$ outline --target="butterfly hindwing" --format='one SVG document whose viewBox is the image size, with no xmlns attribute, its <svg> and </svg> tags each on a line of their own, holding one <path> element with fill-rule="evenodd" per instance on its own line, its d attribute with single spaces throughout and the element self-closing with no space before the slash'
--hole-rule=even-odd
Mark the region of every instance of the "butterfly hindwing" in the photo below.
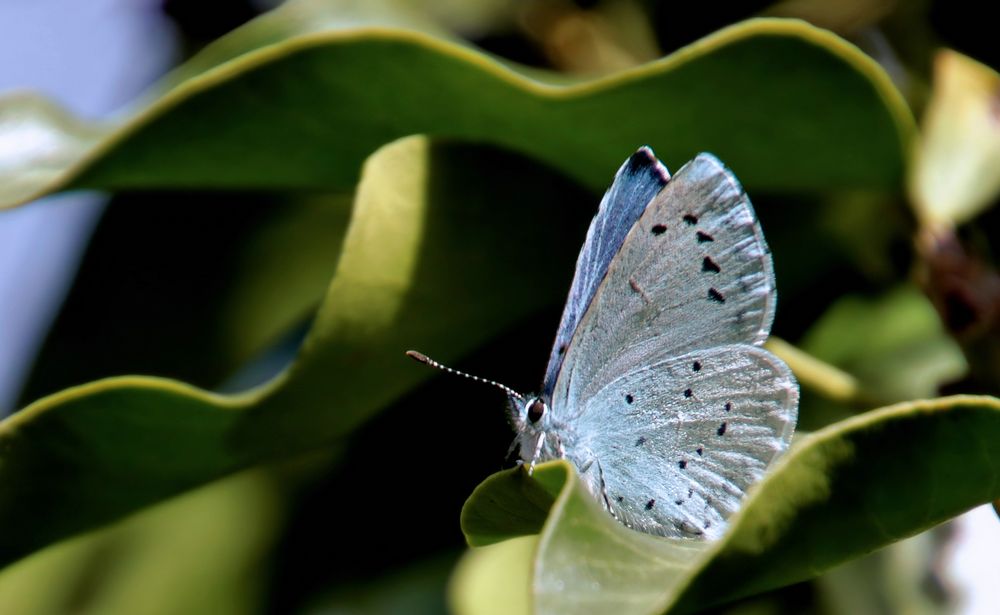
<svg viewBox="0 0 1000 615">
<path fill-rule="evenodd" d="M 669 182 L 669 173 L 648 147 L 642 147 L 626 160 L 616 173 L 615 180 L 602 199 L 599 209 L 589 228 L 577 262 L 574 277 L 546 371 L 543 388 L 545 394 L 550 395 L 566 351 L 582 316 L 587 309 L 613 258 L 618 252 L 627 234 L 651 200 Z"/>
<path fill-rule="evenodd" d="M 607 366 L 627 364 L 626 357 L 638 353 L 651 360 L 682 355 L 694 350 L 735 343 L 758 345 L 766 339 L 773 318 L 775 295 L 771 258 L 751 204 L 735 177 L 711 154 L 701 154 L 680 169 L 645 208 L 626 235 L 574 331 L 552 393 L 553 411 L 565 419 L 577 414 L 581 406 L 598 389 L 621 373 Z"/>
<path fill-rule="evenodd" d="M 577 465 L 590 468 L 583 475 L 594 495 L 604 500 L 621 521 L 644 532 L 669 536 L 714 538 L 722 535 L 727 517 L 735 510 L 748 487 L 761 478 L 769 463 L 787 448 L 797 416 L 798 388 L 788 368 L 770 352 L 756 346 L 739 344 L 694 351 L 683 356 L 635 365 L 629 363 L 612 366 L 620 375 L 597 391 L 586 403 L 575 423 Z"/>
</svg>

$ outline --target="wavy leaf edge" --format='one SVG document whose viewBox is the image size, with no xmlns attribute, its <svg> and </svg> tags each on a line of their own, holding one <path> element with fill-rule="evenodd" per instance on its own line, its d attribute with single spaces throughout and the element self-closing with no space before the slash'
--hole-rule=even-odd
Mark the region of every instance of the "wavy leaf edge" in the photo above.
<svg viewBox="0 0 1000 615">
<path fill-rule="evenodd" d="M 47 186 L 8 206 L 22 205 L 48 194 L 73 187 L 73 181 L 106 153 L 186 99 L 260 66 L 275 62 L 303 51 L 332 44 L 379 39 L 421 46 L 473 66 L 539 98 L 559 99 L 583 96 L 664 72 L 705 56 L 719 48 L 757 36 L 781 36 L 794 37 L 828 50 L 850 65 L 870 81 L 895 122 L 902 152 L 908 152 L 916 130 L 915 120 L 902 95 L 878 64 L 854 45 L 831 32 L 811 25 L 803 20 L 759 17 L 730 25 L 654 61 L 609 75 L 573 84 L 547 84 L 522 72 L 483 51 L 414 30 L 387 26 L 363 26 L 351 29 L 306 33 L 244 53 L 177 84 L 109 132 L 106 138 L 96 143 L 74 163 L 70 164 Z M 59 110 L 57 115 L 79 127 L 87 125 L 64 110 Z M 49 106 L 58 106 L 45 99 Z"/>
</svg>

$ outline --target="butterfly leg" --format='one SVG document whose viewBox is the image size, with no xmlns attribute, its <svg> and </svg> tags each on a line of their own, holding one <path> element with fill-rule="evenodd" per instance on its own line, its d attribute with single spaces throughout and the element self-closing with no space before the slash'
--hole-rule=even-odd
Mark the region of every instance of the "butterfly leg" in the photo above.
<svg viewBox="0 0 1000 615">
<path fill-rule="evenodd" d="M 530 477 L 533 473 L 536 462 L 540 455 L 545 442 L 545 433 L 543 432 L 539 434 L 533 455 L 529 464 L 528 474 Z"/>
<path fill-rule="evenodd" d="M 508 463 L 513 454 L 518 447 L 520 442 L 520 436 L 516 436 L 513 440 L 508 449 L 505 459 Z M 522 461 L 519 456 L 515 462 L 519 465 L 523 462 Z"/>
<path fill-rule="evenodd" d="M 618 518 L 608 496 L 603 471 L 599 459 L 595 459 L 597 465 L 602 498 L 608 510 L 613 517 L 617 519 Z"/>
<path fill-rule="evenodd" d="M 602 499 L 607 509 L 613 517 L 618 518 L 608 495 L 602 467 L 597 456 L 590 454 L 583 463 L 578 465 L 578 471 L 581 477 L 585 474 L 596 464 L 598 475 L 598 482 L 600 489 Z"/>
</svg>

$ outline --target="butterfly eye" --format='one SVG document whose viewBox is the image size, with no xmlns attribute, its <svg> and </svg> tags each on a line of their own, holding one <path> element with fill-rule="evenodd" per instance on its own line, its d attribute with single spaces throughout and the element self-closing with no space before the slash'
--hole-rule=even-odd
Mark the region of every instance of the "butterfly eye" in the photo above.
<svg viewBox="0 0 1000 615">
<path fill-rule="evenodd" d="M 543 416 L 545 409 L 545 404 L 540 399 L 536 398 L 530 402 L 527 407 L 527 415 L 529 420 L 533 423 L 537 423 Z"/>
</svg>

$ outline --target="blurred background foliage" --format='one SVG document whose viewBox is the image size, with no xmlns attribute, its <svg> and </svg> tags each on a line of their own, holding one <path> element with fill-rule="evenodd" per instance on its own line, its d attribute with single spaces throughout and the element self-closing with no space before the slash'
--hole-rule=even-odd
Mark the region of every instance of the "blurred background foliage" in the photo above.
<svg viewBox="0 0 1000 615">
<path fill-rule="evenodd" d="M 0 99 L 2 206 L 68 188 L 101 188 L 113 193 L 68 296 L 25 385 L 19 409 L 0 429 L 0 613 L 421 613 L 515 611 L 501 587 L 527 580 L 523 554 L 504 553 L 479 567 L 466 556 L 459 512 L 476 485 L 499 468 L 511 437 L 499 399 L 467 381 L 440 379 L 406 362 L 401 353 L 410 346 L 526 391 L 540 378 L 587 222 L 621 158 L 648 142 L 673 170 L 701 149 L 716 152 L 746 184 L 774 253 L 780 300 L 774 349 L 791 363 L 804 386 L 800 428 L 809 432 L 883 405 L 955 393 L 996 394 L 1000 380 L 1000 282 L 996 270 L 1000 168 L 1000 53 L 973 3 L 798 0 L 733 4 L 548 0 L 455 2 L 293 0 L 274 10 L 245 0 L 205 3 L 170 0 L 162 8 L 175 23 L 188 58 L 114 123 L 84 123 L 29 95 Z M 799 583 L 719 608 L 719 612 L 950 613 L 959 601 L 940 566 L 949 530 L 939 528 Z M 127 373 L 157 377 L 100 380 Z"/>
</svg>

